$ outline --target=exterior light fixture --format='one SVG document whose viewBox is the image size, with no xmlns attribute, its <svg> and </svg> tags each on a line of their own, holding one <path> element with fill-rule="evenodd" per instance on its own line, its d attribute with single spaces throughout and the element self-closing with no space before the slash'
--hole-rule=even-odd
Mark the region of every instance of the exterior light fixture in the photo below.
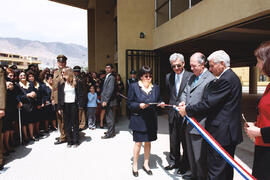
<svg viewBox="0 0 270 180">
<path fill-rule="evenodd" d="M 145 33 L 144 32 L 140 32 L 140 38 L 142 38 L 140 39 L 145 38 Z"/>
</svg>

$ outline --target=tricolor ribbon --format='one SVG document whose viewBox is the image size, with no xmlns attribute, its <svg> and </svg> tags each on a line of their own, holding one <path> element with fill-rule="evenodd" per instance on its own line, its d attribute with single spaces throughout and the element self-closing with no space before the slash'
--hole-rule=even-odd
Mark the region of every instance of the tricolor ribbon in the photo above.
<svg viewBox="0 0 270 180">
<path fill-rule="evenodd" d="M 233 159 L 219 143 L 204 129 L 196 120 L 196 119 L 185 116 L 185 118 L 193 127 L 197 129 L 197 130 L 208 143 L 224 158 L 231 166 L 237 170 L 244 179 L 249 180 L 256 180 L 256 178 L 254 177 L 241 166 L 238 162 Z M 173 108 L 178 111 L 177 107 Z"/>
</svg>

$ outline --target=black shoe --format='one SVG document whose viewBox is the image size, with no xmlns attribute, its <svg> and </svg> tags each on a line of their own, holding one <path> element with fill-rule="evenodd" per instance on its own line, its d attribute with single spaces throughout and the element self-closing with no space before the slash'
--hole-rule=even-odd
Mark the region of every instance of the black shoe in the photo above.
<svg viewBox="0 0 270 180">
<path fill-rule="evenodd" d="M 172 170 L 178 168 L 178 166 L 174 164 L 170 164 L 164 168 L 166 169 L 164 170 Z"/>
<path fill-rule="evenodd" d="M 101 129 L 105 128 L 103 127 L 105 126 L 100 126 Z"/>
<path fill-rule="evenodd" d="M 183 176 L 187 171 L 188 170 L 184 169 L 179 168 L 179 170 L 177 172 L 178 175 L 182 175 Z"/>
<path fill-rule="evenodd" d="M 106 134 L 106 135 L 101 137 L 101 139 L 105 139 L 112 138 L 116 135 L 115 134 L 111 134 L 111 135 Z"/>
<path fill-rule="evenodd" d="M 68 142 L 67 145 L 68 148 L 71 148 L 73 144 L 72 142 Z"/>
<path fill-rule="evenodd" d="M 153 174 L 151 170 L 147 170 L 144 166 L 142 167 L 145 172 L 149 175 L 152 175 Z"/>
<path fill-rule="evenodd" d="M 56 137 L 55 140 L 60 140 L 60 137 Z"/>
<path fill-rule="evenodd" d="M 134 177 L 138 177 L 139 175 L 137 170 L 136 172 L 132 170 L 132 173 Z"/>
<path fill-rule="evenodd" d="M 73 146 L 71 144 L 67 144 L 67 148 L 71 148 Z"/>
<path fill-rule="evenodd" d="M 4 165 L 2 163 L 0 166 L 0 170 L 3 170 L 4 169 Z"/>
<path fill-rule="evenodd" d="M 73 148 L 76 148 L 80 145 L 76 143 L 76 144 L 73 145 Z"/>
<path fill-rule="evenodd" d="M 53 143 L 56 145 L 66 143 L 68 141 L 64 141 L 57 140 L 57 141 Z"/>
<path fill-rule="evenodd" d="M 196 178 L 193 178 L 192 175 L 186 175 L 182 176 L 182 179 L 187 180 L 196 180 Z"/>
<path fill-rule="evenodd" d="M 30 138 L 30 141 L 39 141 L 39 139 L 33 136 L 34 137 Z"/>
</svg>

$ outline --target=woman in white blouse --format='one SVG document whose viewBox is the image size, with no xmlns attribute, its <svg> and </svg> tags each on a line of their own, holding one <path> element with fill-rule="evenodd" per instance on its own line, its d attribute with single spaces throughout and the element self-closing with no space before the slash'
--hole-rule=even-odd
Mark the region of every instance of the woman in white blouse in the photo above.
<svg viewBox="0 0 270 180">
<path fill-rule="evenodd" d="M 78 109 L 79 107 L 83 107 L 83 95 L 81 86 L 79 81 L 76 81 L 75 77 L 73 73 L 72 69 L 65 68 L 64 70 L 63 68 L 63 76 L 64 82 L 58 84 L 58 113 L 63 115 L 64 117 L 64 128 L 68 144 L 67 143 L 67 147 L 71 147 L 73 144 L 76 148 L 79 144 L 79 134 Z"/>
</svg>

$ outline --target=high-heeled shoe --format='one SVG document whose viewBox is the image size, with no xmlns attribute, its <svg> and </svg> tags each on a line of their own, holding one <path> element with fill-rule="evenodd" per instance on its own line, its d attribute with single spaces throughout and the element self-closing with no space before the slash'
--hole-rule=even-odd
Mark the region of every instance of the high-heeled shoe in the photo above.
<svg viewBox="0 0 270 180">
<path fill-rule="evenodd" d="M 39 139 L 34 136 L 29 139 L 32 141 L 39 141 Z"/>
<path fill-rule="evenodd" d="M 145 172 L 149 175 L 152 175 L 153 174 L 151 170 L 147 170 L 144 166 L 142 167 Z"/>
<path fill-rule="evenodd" d="M 134 171 L 132 168 L 132 173 L 134 177 L 138 177 L 139 176 L 138 171 Z"/>
</svg>

